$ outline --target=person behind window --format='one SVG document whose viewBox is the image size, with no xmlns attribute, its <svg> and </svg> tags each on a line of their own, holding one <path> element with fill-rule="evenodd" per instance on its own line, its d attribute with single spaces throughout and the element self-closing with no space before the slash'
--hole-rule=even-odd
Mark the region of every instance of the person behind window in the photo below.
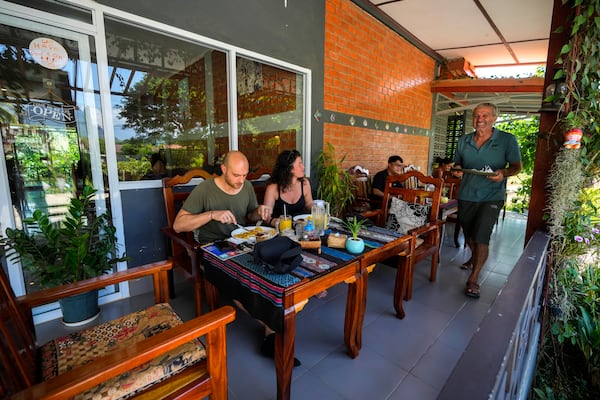
<svg viewBox="0 0 600 400">
<path fill-rule="evenodd" d="M 166 164 L 164 161 L 160 152 L 151 154 L 150 159 L 151 167 L 151 171 L 142 178 L 144 179 L 161 179 L 167 176 Z"/>
<path fill-rule="evenodd" d="M 279 217 L 284 214 L 284 205 L 286 215 L 294 216 L 306 213 L 311 209 L 313 201 L 312 197 L 311 186 L 309 179 L 305 177 L 305 166 L 302 160 L 300 152 L 296 150 L 285 150 L 278 155 L 274 168 L 266 188 L 264 200 L 264 205 L 272 211 L 271 217 L 267 222 L 272 226 L 276 227 L 279 222 Z"/>
<path fill-rule="evenodd" d="M 404 163 L 402 158 L 397 155 L 393 155 L 388 158 L 388 165 L 386 169 L 378 172 L 373 179 L 371 193 L 372 198 L 379 200 L 383 199 L 385 184 L 386 180 L 388 176 L 399 175 L 404 172 Z"/>
<path fill-rule="evenodd" d="M 479 275 L 488 257 L 490 236 L 505 200 L 507 177 L 518 174 L 521 169 L 521 158 L 519 146 L 515 135 L 493 128 L 498 116 L 497 106 L 491 103 L 481 103 L 474 108 L 473 119 L 474 132 L 462 136 L 459 140 L 454 161 L 457 168 L 482 171 L 493 171 L 491 175 L 484 175 L 454 171 L 454 175 L 463 177 L 458 196 L 458 219 L 463 230 L 467 244 L 471 251 L 471 258 L 460 267 L 469 270 L 470 274 L 466 283 L 465 294 L 470 297 L 480 298 L 480 288 L 478 282 Z"/>
</svg>

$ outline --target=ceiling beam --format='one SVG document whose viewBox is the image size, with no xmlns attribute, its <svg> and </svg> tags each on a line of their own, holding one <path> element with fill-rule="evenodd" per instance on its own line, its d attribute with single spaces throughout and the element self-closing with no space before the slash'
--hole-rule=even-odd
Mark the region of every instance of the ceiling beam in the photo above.
<svg viewBox="0 0 600 400">
<path fill-rule="evenodd" d="M 515 92 L 536 93 L 543 93 L 544 89 L 544 78 L 538 77 L 530 77 L 526 78 L 511 78 L 489 79 L 464 79 L 442 80 L 435 80 L 431 82 L 431 92 L 436 93 L 479 92 L 493 92 L 497 93 L 508 92 L 517 93 Z"/>
</svg>

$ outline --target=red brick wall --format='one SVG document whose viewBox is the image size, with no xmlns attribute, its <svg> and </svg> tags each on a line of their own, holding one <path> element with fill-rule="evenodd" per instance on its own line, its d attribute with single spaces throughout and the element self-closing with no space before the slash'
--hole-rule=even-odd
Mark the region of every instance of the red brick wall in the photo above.
<svg viewBox="0 0 600 400">
<path fill-rule="evenodd" d="M 324 96 L 324 109 L 352 115 L 358 120 L 369 118 L 431 130 L 432 106 L 433 96 L 428 85 L 434 78 L 435 62 L 390 29 L 348 0 L 326 0 L 325 37 Z M 407 162 L 420 166 L 423 171 L 427 171 L 430 141 L 430 137 L 397 133 L 393 130 L 373 129 L 364 128 L 358 123 L 354 126 L 345 125 L 337 119 L 336 123 L 324 122 L 324 143 L 330 142 L 335 146 L 338 157 L 347 154 L 345 166 L 358 164 L 367 168 L 373 173 L 386 167 L 388 156 L 398 153 Z"/>
</svg>

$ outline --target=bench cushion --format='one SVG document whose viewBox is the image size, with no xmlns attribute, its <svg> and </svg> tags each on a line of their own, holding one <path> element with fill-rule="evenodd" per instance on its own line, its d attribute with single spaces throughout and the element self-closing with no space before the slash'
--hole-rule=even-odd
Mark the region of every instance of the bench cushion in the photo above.
<svg viewBox="0 0 600 400">
<path fill-rule="evenodd" d="M 174 312 L 168 303 L 154 305 L 146 309 L 88 329 L 49 341 L 40 348 L 42 363 L 42 377 L 45 381 L 93 360 L 120 347 L 125 347 L 181 324 L 181 320 Z M 129 397 L 148 386 L 171 376 L 183 369 L 205 358 L 206 354 L 203 344 L 199 340 L 194 340 L 152 361 L 108 381 L 76 397 L 78 399 L 120 399 Z"/>
</svg>

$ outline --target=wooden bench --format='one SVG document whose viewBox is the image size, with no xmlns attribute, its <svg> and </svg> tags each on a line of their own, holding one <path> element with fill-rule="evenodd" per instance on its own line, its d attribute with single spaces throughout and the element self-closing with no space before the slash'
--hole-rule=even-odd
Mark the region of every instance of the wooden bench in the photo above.
<svg viewBox="0 0 600 400">
<path fill-rule="evenodd" d="M 98 390 L 128 396 L 132 393 L 147 398 L 159 398 L 196 399 L 208 396 L 212 399 L 227 399 L 226 325 L 235 319 L 235 312 L 230 305 L 183 323 L 168 305 L 167 274 L 173 264 L 169 261 L 163 261 L 18 297 L 14 295 L 4 271 L 0 268 L 0 388 L 0 397 L 15 399 L 67 399 L 81 393 Z M 38 348 L 31 313 L 32 308 L 54 302 L 62 298 L 130 280 L 142 278 L 150 275 L 154 283 L 155 305 L 124 317 L 53 340 Z M 206 347 L 197 339 L 204 335 Z M 45 376 L 45 380 L 38 377 L 40 373 Z M 155 333 L 147 336 L 148 331 Z"/>
</svg>

